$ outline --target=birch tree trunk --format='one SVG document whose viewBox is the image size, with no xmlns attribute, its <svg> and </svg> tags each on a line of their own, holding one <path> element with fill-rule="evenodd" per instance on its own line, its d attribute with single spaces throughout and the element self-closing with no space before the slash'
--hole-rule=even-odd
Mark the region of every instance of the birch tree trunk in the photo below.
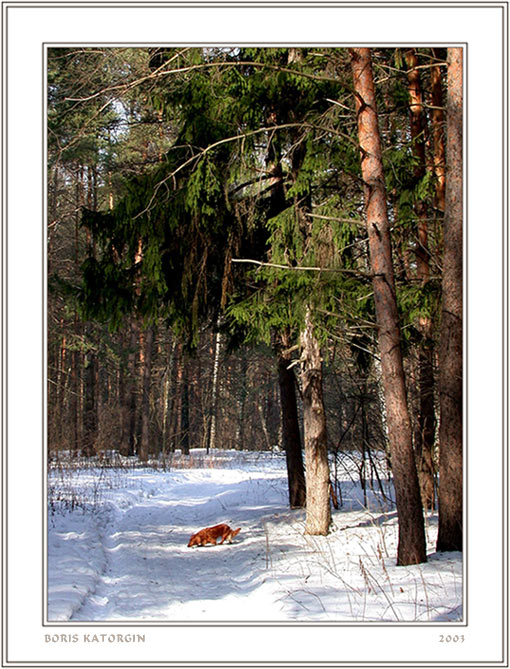
<svg viewBox="0 0 510 669">
<path fill-rule="evenodd" d="M 444 232 L 444 248 L 442 290 L 443 297 L 440 339 L 440 450 L 439 479 L 439 525 L 437 545 L 437 551 L 462 550 L 463 536 L 463 299 L 463 181 L 462 177 L 463 153 L 463 71 L 462 48 L 449 48 L 448 53 L 446 177 Z"/>
<path fill-rule="evenodd" d="M 350 50 L 356 105 L 362 176 L 365 187 L 365 205 L 373 286 L 382 374 L 382 381 L 385 398 L 389 442 L 399 524 L 398 565 L 409 565 L 426 562 L 426 550 L 423 513 L 413 448 L 411 426 L 408 409 L 401 349 L 400 329 L 397 308 L 389 227 L 379 131 L 372 71 L 370 48 L 354 48 Z"/>
<path fill-rule="evenodd" d="M 213 365 L 211 400 L 211 412 L 209 432 L 209 437 L 206 450 L 208 454 L 210 450 L 215 448 L 216 442 L 216 429 L 217 419 L 218 397 L 218 380 L 219 364 L 221 345 L 221 332 L 216 332 L 215 341 Z"/>
</svg>

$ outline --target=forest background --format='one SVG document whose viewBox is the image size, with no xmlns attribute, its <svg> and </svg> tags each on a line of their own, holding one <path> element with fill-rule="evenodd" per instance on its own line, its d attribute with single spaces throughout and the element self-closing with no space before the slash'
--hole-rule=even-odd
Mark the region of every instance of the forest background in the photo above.
<svg viewBox="0 0 510 669">
<path fill-rule="evenodd" d="M 287 455 L 290 506 L 307 506 L 307 531 L 327 533 L 331 487 L 327 454 L 353 449 L 361 451 L 362 481 L 376 451 L 386 452 L 392 466 L 401 530 L 399 563 L 424 561 L 423 511 L 436 505 L 438 470 L 441 465 L 439 548 L 462 550 L 462 62 L 460 49 L 192 49 L 61 49 L 48 51 L 48 444 L 51 456 L 63 451 L 86 457 L 120 455 L 164 463 L 173 452 L 201 448 L 284 449 Z"/>
</svg>

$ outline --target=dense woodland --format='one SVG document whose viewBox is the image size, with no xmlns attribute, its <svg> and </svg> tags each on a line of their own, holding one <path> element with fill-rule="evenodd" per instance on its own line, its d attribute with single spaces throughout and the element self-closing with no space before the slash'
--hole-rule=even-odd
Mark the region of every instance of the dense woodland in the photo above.
<svg viewBox="0 0 510 669">
<path fill-rule="evenodd" d="M 438 550 L 462 550 L 462 53 L 461 49 L 383 48 L 51 48 L 48 53 L 48 227 L 48 446 L 51 458 L 63 453 L 106 460 L 119 455 L 164 466 L 173 453 L 215 448 L 286 451 L 290 507 L 306 507 L 306 532 L 327 534 L 330 522 L 331 476 L 329 462 L 339 452 L 360 451 L 364 480 L 377 478 L 376 454 L 384 453 L 391 467 L 399 522 L 399 565 L 425 561 L 423 510 L 439 509 Z"/>
</svg>

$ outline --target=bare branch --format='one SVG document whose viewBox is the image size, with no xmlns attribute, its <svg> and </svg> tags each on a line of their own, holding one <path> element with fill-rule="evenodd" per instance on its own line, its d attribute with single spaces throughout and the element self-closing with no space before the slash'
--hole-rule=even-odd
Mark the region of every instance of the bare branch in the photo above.
<svg viewBox="0 0 510 669">
<path fill-rule="evenodd" d="M 330 221 L 345 223 L 350 223 L 366 228 L 365 222 L 360 219 L 342 218 L 311 213 L 307 214 L 313 218 Z"/>
<path fill-rule="evenodd" d="M 161 69 L 169 63 L 165 63 L 156 70 L 145 76 L 130 82 L 108 87 L 89 96 L 78 98 L 66 98 L 66 101 L 81 102 L 89 101 L 110 92 L 121 90 L 126 91 L 147 81 L 161 78 L 174 74 L 183 74 L 202 69 L 219 68 L 229 68 L 242 66 L 245 67 L 253 67 L 288 73 L 317 81 L 331 82 L 338 83 L 338 79 L 300 71 L 296 69 L 282 67 L 266 63 L 261 63 L 249 61 L 216 61 L 214 62 L 204 63 L 166 70 Z M 173 57 L 172 60 L 186 51 L 187 49 Z"/>
<path fill-rule="evenodd" d="M 234 258 L 230 261 L 233 263 L 239 263 L 254 264 L 261 267 L 266 267 L 296 271 L 306 271 L 325 272 L 344 273 L 351 274 L 362 277 L 371 279 L 373 275 L 366 274 L 359 271 L 342 268 L 330 268 L 307 266 L 292 266 L 267 262 L 264 262 L 252 259 L 238 259 Z"/>
</svg>

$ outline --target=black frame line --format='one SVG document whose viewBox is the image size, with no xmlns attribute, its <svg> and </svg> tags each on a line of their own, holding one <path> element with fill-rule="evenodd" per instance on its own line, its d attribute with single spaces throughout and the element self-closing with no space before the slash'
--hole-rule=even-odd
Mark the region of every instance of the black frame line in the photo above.
<svg viewBox="0 0 510 669">
<path fill-rule="evenodd" d="M 327 627 L 361 626 L 374 627 L 445 627 L 467 627 L 467 550 L 467 523 L 464 531 L 463 574 L 463 622 L 369 622 L 344 621 L 338 622 L 313 622 L 301 621 L 287 622 L 268 620 L 263 622 L 226 620 L 218 621 L 161 621 L 147 622 L 132 620 L 112 622 L 87 621 L 79 622 L 68 621 L 62 622 L 48 620 L 43 609 L 43 627 L 58 627 L 63 625 L 71 627 L 166 627 L 182 626 L 205 627 L 215 626 L 248 627 Z M 194 47 L 215 46 L 258 46 L 265 47 L 276 43 L 270 42 L 213 42 L 209 43 L 203 42 L 171 42 L 165 43 L 157 42 L 88 42 L 43 43 L 43 67 L 47 64 L 47 49 L 78 45 L 83 48 L 118 46 L 129 48 L 147 48 L 153 46 L 190 46 Z M 311 42 L 306 44 L 320 48 L 345 48 L 356 45 L 386 48 L 409 46 L 459 46 L 464 49 L 464 96 L 467 88 L 467 65 L 468 45 L 464 43 L 421 42 L 381 42 L 361 43 L 357 42 L 327 43 Z M 43 607 L 47 604 L 47 508 L 43 501 L 43 563 L 46 567 L 45 581 L 46 585 L 43 592 Z M 467 143 L 464 132 L 465 156 L 464 162 L 465 184 L 463 196 L 466 200 L 467 184 Z M 467 456 L 465 460 L 464 482 L 465 486 L 464 507 L 467 499 Z M 47 460 L 47 449 L 44 449 L 44 458 L 43 487 L 47 482 L 46 472 Z M 467 407 L 467 364 L 464 365 L 465 404 Z M 464 251 L 465 267 L 464 287 L 467 283 L 467 242 Z M 464 425 L 464 449 L 467 454 L 467 430 Z M 467 309 L 465 305 L 464 310 L 464 329 L 467 333 Z M 44 193 L 44 208 L 45 216 L 43 226 L 47 222 L 46 209 L 46 198 Z M 46 85 L 43 94 L 43 105 L 46 113 Z M 467 231 L 467 212 L 464 216 L 464 226 Z M 43 379 L 44 394 L 47 388 L 47 380 Z M 45 184 L 47 163 L 43 164 Z M 465 104 L 465 124 L 467 128 L 467 108 Z M 47 368 L 43 361 L 43 373 L 47 373 Z M 302 46 L 306 43 L 293 43 L 293 46 Z M 44 141 L 43 151 L 47 150 L 47 141 Z M 46 276 L 43 276 L 43 289 L 45 286 Z M 46 138 L 45 127 L 43 127 L 43 138 Z M 467 347 L 465 347 L 465 361 L 467 358 Z M 42 420 L 48 420 L 45 412 Z M 43 269 L 48 265 L 44 261 Z M 43 430 L 43 439 L 47 436 Z M 465 518 L 468 511 L 465 507 Z M 43 346 L 45 353 L 47 347 Z"/>
</svg>

